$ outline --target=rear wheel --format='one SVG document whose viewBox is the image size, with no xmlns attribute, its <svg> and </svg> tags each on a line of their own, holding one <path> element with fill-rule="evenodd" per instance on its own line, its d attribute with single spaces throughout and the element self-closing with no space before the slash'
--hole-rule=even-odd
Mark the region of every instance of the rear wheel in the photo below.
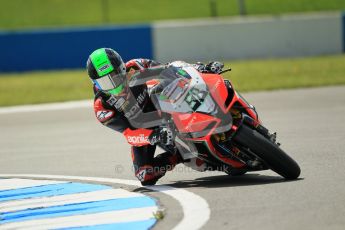
<svg viewBox="0 0 345 230">
<path fill-rule="evenodd" d="M 236 134 L 233 139 L 237 143 L 243 146 L 248 148 L 256 155 L 260 158 L 274 171 L 280 175 L 287 179 L 296 179 L 300 174 L 300 168 L 296 162 L 290 157 L 277 145 L 266 138 L 255 130 L 243 124 L 238 130 Z"/>
</svg>

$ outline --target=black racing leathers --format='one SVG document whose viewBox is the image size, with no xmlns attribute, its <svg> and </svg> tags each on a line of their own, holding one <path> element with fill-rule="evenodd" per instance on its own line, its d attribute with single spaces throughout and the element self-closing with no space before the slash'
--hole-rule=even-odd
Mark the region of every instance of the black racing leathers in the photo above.
<svg viewBox="0 0 345 230">
<path fill-rule="evenodd" d="M 145 143 L 147 137 L 144 135 L 149 135 L 150 130 L 138 127 L 142 121 L 142 116 L 138 113 L 143 112 L 153 112 L 155 109 L 149 97 L 147 86 L 144 84 L 131 87 L 127 86 L 127 91 L 117 96 L 101 91 L 94 86 L 95 97 L 94 102 L 94 108 L 97 119 L 104 125 L 116 131 L 123 133 L 132 145 L 132 157 L 134 169 L 136 177 L 140 180 L 143 185 L 152 185 L 156 183 L 158 179 L 164 175 L 166 171 L 170 170 L 179 162 L 179 158 L 175 153 L 166 152 L 154 157 L 156 146 Z M 159 71 L 160 66 L 164 68 L 161 64 L 152 60 L 144 59 L 135 59 L 126 63 L 127 72 L 135 70 L 148 70 L 148 72 L 153 71 Z"/>
</svg>

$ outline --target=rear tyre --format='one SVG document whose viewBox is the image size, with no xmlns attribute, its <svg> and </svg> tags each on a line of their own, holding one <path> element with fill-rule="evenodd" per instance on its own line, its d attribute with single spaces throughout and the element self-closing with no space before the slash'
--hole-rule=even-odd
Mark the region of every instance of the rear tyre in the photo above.
<svg viewBox="0 0 345 230">
<path fill-rule="evenodd" d="M 268 167 L 286 179 L 291 180 L 298 178 L 300 174 L 300 168 L 297 163 L 282 150 L 279 146 L 267 139 L 257 131 L 243 124 L 238 130 L 236 134 L 233 139 L 234 141 L 243 146 L 248 148 L 268 165 Z"/>
</svg>

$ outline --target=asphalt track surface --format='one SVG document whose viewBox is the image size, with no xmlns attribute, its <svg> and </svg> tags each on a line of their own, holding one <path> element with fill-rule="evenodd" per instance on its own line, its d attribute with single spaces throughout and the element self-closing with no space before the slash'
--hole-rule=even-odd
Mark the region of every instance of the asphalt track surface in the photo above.
<svg viewBox="0 0 345 230">
<path fill-rule="evenodd" d="M 345 86 L 252 93 L 243 94 L 255 106 L 267 128 L 278 132 L 278 139 L 282 144 L 282 148 L 299 163 L 302 172 L 299 180 L 285 181 L 272 171 L 263 171 L 251 173 L 238 177 L 231 177 L 219 172 L 195 172 L 181 165 L 160 180 L 161 184 L 185 189 L 204 198 L 208 202 L 211 212 L 210 220 L 202 227 L 205 229 L 345 229 L 345 223 L 345 140 Z M 122 136 L 100 125 L 95 119 L 92 108 L 81 108 L 51 111 L 0 114 L 0 174 L 50 174 L 135 179 L 131 168 L 130 147 Z M 145 189 L 122 185 L 122 187 L 131 191 L 142 192 L 159 199 L 161 206 L 165 208 L 165 218 L 156 225 L 156 229 L 171 229 L 183 216 L 181 207 L 171 198 L 158 192 L 152 192 Z"/>
</svg>

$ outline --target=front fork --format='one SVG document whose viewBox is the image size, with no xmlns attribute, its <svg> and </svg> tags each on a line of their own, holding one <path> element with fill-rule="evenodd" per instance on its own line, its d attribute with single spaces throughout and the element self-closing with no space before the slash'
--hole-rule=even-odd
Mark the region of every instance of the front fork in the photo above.
<svg viewBox="0 0 345 230">
<path fill-rule="evenodd" d="M 274 143 L 280 146 L 280 142 L 279 144 L 276 139 L 277 138 L 277 134 L 276 132 L 272 133 L 271 134 L 267 128 L 266 128 L 260 123 L 248 115 L 244 113 L 242 113 L 242 116 L 240 121 L 237 125 L 237 127 L 236 129 L 240 127 L 241 125 L 245 124 L 259 132 L 261 134 L 269 140 Z"/>
</svg>

